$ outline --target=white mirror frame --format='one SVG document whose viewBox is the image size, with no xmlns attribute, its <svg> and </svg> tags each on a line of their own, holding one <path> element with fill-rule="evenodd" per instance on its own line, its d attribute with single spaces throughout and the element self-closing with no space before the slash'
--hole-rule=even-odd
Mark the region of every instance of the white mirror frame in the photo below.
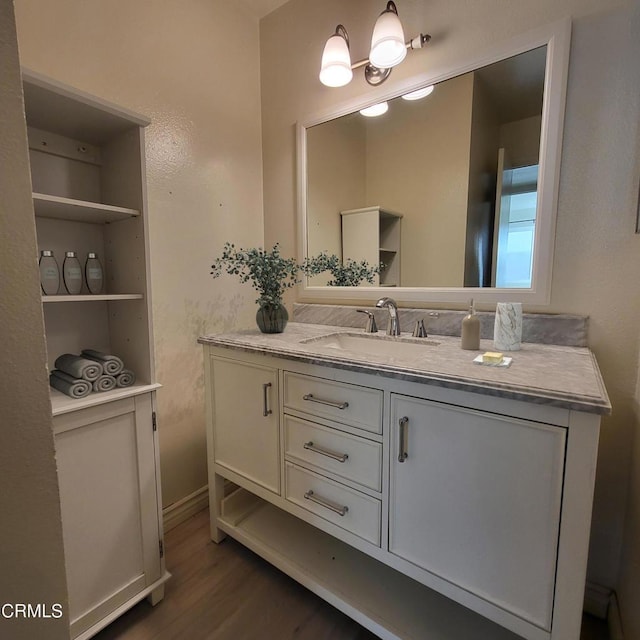
<svg viewBox="0 0 640 640">
<path fill-rule="evenodd" d="M 391 99 L 420 87 L 440 82 L 542 46 L 547 46 L 547 51 L 541 129 L 537 214 L 531 288 L 512 288 L 466 287 L 452 288 L 430 287 L 355 287 L 311 286 L 304 282 L 300 285 L 299 300 L 305 302 L 319 302 L 341 300 L 366 301 L 390 294 L 397 302 L 467 302 L 471 298 L 479 302 L 512 301 L 535 305 L 548 305 L 550 301 L 562 139 L 569 57 L 571 22 L 568 18 L 520 35 L 474 57 L 473 61 L 437 71 L 418 75 L 377 90 L 374 98 L 369 92 L 366 98 L 356 98 L 329 110 L 314 114 L 297 123 L 298 248 L 300 260 L 307 257 L 307 151 L 306 130 L 311 127 L 348 114 L 375 103 Z"/>
</svg>

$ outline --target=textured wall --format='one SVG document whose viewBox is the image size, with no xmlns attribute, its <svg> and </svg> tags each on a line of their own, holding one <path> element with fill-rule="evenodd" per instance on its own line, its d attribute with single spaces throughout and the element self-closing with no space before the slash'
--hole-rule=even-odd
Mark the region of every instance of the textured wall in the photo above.
<svg viewBox="0 0 640 640">
<path fill-rule="evenodd" d="M 67 597 L 59 497 L 47 376 L 43 318 L 40 303 L 35 230 L 28 165 L 26 133 L 12 0 L 0 0 L 0 164 L 0 236 L 2 243 L 0 254 L 0 272 L 3 278 L 0 300 L 0 324 L 3 333 L 2 362 L 0 369 L 0 548 L 0 605 L 20 603 L 45 604 L 49 613 L 53 604 L 62 604 L 66 615 L 59 619 L 0 617 L 0 637 L 21 640 L 44 638 L 55 640 L 68 638 Z M 12 609 L 7 608 L 4 613 L 10 616 Z"/>
<path fill-rule="evenodd" d="M 631 455 L 632 459 L 624 534 L 623 546 L 620 567 L 620 573 L 617 587 L 619 604 L 625 638 L 640 638 L 640 610 L 638 606 L 640 599 L 640 361 L 635 398 L 635 431 Z"/>
<path fill-rule="evenodd" d="M 17 0 L 16 9 L 21 60 L 24 66 L 151 117 L 146 137 L 151 272 L 157 379 L 164 386 L 158 393 L 159 422 L 164 505 L 172 503 L 206 484 L 202 348 L 195 341 L 200 334 L 253 324 L 255 294 L 247 285 L 241 289 L 231 277 L 211 280 L 209 267 L 227 239 L 245 247 L 263 244 L 258 22 L 236 4 L 213 0 L 166 1 L 74 0 Z"/>
<path fill-rule="evenodd" d="M 637 319 L 640 315 L 640 236 L 634 234 L 640 163 L 638 140 L 640 86 L 637 46 L 630 19 L 631 0 L 550 0 L 510 3 L 499 0 L 452 2 L 445 0 L 404 0 L 397 4 L 408 36 L 424 30 L 434 37 L 427 50 L 410 55 L 393 73 L 392 79 L 401 80 L 417 74 L 427 67 L 438 69 L 467 59 L 493 43 L 567 16 L 574 18 L 564 135 L 551 306 L 528 310 L 590 315 L 590 344 L 597 355 L 614 408 L 614 417 L 603 421 L 593 521 L 589 579 L 610 586 L 616 583 L 622 537 L 632 436 L 635 423 L 633 407 L 638 360 Z M 285 251 L 295 253 L 295 122 L 358 97 L 375 96 L 376 90 L 367 86 L 360 75 L 347 87 L 332 90 L 319 84 L 318 75 L 322 46 L 339 22 L 349 30 L 353 60 L 366 57 L 372 27 L 383 3 L 366 0 L 291 1 L 261 21 L 261 40 L 265 242 L 279 239 Z"/>
</svg>

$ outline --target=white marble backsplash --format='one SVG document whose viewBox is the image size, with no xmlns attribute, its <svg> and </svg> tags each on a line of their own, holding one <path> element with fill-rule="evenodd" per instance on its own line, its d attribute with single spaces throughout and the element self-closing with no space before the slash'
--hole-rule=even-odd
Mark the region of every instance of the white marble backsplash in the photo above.
<svg viewBox="0 0 640 640">
<path fill-rule="evenodd" d="M 581 347 L 588 346 L 588 316 L 562 314 L 540 314 L 522 313 L 522 342 Z M 296 322 L 359 328 L 364 328 L 366 318 L 363 314 L 357 313 L 356 309 L 363 308 L 374 312 L 377 325 L 380 330 L 386 330 L 388 313 L 385 309 L 363 306 L 332 305 L 295 303 L 292 320 Z M 400 308 L 399 313 L 402 332 L 411 332 L 417 320 L 423 319 L 428 334 L 448 336 L 460 336 L 462 319 L 467 315 L 468 311 Z M 477 312 L 480 323 L 481 339 L 494 339 L 495 312 Z"/>
</svg>

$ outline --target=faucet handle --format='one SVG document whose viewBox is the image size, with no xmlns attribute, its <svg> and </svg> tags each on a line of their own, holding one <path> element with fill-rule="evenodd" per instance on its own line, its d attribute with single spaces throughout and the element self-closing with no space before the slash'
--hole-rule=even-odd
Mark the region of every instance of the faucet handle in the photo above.
<svg viewBox="0 0 640 640">
<path fill-rule="evenodd" d="M 362 313 L 367 314 L 368 317 L 366 325 L 364 329 L 365 333 L 377 333 L 378 330 L 373 312 L 366 310 L 362 309 L 358 309 L 355 311 Z"/>
<path fill-rule="evenodd" d="M 415 323 L 412 335 L 414 337 L 428 337 L 423 318 L 415 321 Z"/>
</svg>

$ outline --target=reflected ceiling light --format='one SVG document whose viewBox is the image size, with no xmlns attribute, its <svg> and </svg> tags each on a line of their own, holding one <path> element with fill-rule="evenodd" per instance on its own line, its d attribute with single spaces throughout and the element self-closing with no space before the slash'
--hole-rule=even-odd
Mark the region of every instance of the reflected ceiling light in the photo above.
<svg viewBox="0 0 640 640">
<path fill-rule="evenodd" d="M 321 82 L 327 86 L 334 87 L 344 86 L 352 79 L 353 69 L 364 67 L 365 80 L 374 87 L 385 81 L 390 74 L 392 68 L 402 62 L 408 50 L 421 49 L 432 37 L 420 34 L 405 43 L 403 29 L 399 19 L 396 6 L 393 1 L 389 1 L 375 23 L 371 43 L 369 58 L 351 64 L 348 33 L 345 27 L 339 23 L 334 34 L 327 40 L 323 53 L 319 77 Z"/>
<path fill-rule="evenodd" d="M 321 82 L 327 86 L 334 87 L 339 87 L 348 84 L 351 80 L 353 75 L 351 64 L 348 35 L 344 26 L 340 24 L 336 28 L 335 33 L 327 41 L 323 52 L 320 72 L 319 77 Z"/>
<path fill-rule="evenodd" d="M 387 112 L 388 108 L 388 104 L 385 100 L 385 102 L 378 103 L 368 107 L 360 110 L 359 113 L 364 116 L 369 117 L 374 117 L 379 116 Z"/>
<path fill-rule="evenodd" d="M 421 99 L 431 94 L 434 90 L 434 85 L 429 85 L 429 86 L 410 92 L 401 96 L 402 99 L 411 101 Z"/>
</svg>

